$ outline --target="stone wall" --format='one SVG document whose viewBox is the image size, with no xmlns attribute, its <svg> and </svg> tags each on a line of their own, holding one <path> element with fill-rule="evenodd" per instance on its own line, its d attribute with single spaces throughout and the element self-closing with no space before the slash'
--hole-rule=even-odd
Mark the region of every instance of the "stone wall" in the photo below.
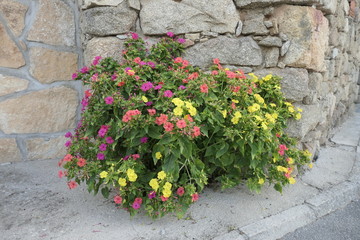
<svg viewBox="0 0 360 240">
<path fill-rule="evenodd" d="M 350 112 L 354 103 L 358 97 L 360 46 L 359 10 L 360 0 L 220 0 L 81 0 L 81 23 L 85 61 L 88 65 L 95 55 L 114 56 L 121 61 L 120 53 L 128 32 L 133 31 L 146 38 L 150 43 L 170 31 L 185 39 L 187 48 L 185 56 L 192 64 L 205 68 L 212 64 L 212 58 L 219 58 L 223 64 L 232 69 L 240 68 L 247 72 L 254 72 L 259 75 L 272 73 L 283 77 L 282 88 L 287 99 L 304 109 L 302 121 L 290 121 L 288 132 L 302 142 L 302 146 L 309 149 L 314 153 L 318 147 L 326 142 L 332 129 Z"/>
<path fill-rule="evenodd" d="M 79 14 L 75 1 L 71 0 L 0 0 L 0 7 L 0 145 L 0 163 L 42 159 L 59 158 L 65 154 L 64 144 L 65 140 L 63 136 L 65 132 L 74 128 L 79 116 L 78 105 L 80 99 L 81 83 L 71 81 L 71 76 L 82 64 L 82 54 L 79 34 L 77 30 Z"/>
<path fill-rule="evenodd" d="M 290 122 L 288 132 L 302 141 L 302 146 L 315 152 L 319 145 L 326 142 L 332 129 L 346 117 L 359 95 L 360 30 L 359 15 L 360 0 L 85 0 L 1 0 L 0 5 L 0 82 L 0 162 L 56 158 L 62 157 L 64 153 L 64 133 L 74 127 L 79 117 L 78 103 L 81 96 L 81 86 L 79 82 L 69 81 L 72 73 L 84 64 L 89 64 L 95 56 L 111 56 L 121 61 L 120 54 L 128 32 L 136 32 L 151 44 L 170 31 L 187 40 L 185 57 L 193 64 L 205 68 L 211 64 L 212 58 L 219 58 L 222 64 L 232 69 L 237 68 L 260 75 L 271 72 L 283 77 L 282 88 L 287 99 L 304 109 L 302 121 Z"/>
</svg>

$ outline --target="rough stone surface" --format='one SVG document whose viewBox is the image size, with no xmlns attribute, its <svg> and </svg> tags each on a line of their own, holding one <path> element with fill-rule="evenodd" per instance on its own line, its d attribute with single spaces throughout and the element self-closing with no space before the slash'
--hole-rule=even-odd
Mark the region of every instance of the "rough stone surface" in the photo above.
<svg viewBox="0 0 360 240">
<path fill-rule="evenodd" d="M 124 47 L 124 41 L 121 40 L 115 37 L 108 37 L 104 38 L 94 38 L 90 40 L 87 44 L 84 52 L 85 62 L 86 65 L 90 65 L 93 60 L 95 56 L 102 56 L 103 58 L 108 57 L 112 57 L 117 60 L 119 61 L 123 60 L 121 53 Z"/>
<path fill-rule="evenodd" d="M 0 76 L 0 96 L 1 96 L 17 92 L 24 90 L 28 87 L 29 81 L 15 77 L 11 76 L 3 76 L 1 73 Z"/>
<path fill-rule="evenodd" d="M 0 138 L 0 163 L 11 162 L 16 162 L 21 161 L 21 154 L 19 150 L 15 139 L 13 138 Z"/>
<path fill-rule="evenodd" d="M 78 55 L 74 53 L 66 52 L 61 52 L 53 50 L 40 47 L 32 47 L 29 54 L 31 59 L 30 66 L 30 72 L 32 76 L 42 83 L 51 83 L 57 81 L 67 80 L 71 80 L 71 76 L 77 69 L 77 65 Z"/>
<path fill-rule="evenodd" d="M 28 155 L 27 158 L 29 160 L 34 160 L 55 159 L 59 159 L 63 157 L 66 153 L 66 149 L 64 146 L 66 139 L 66 138 L 62 136 L 60 137 L 50 139 L 38 138 L 37 138 L 26 140 L 26 147 Z"/>
<path fill-rule="evenodd" d="M 290 47 L 291 43 L 291 41 L 287 41 L 282 45 L 281 50 L 281 56 L 283 57 L 288 51 Z"/>
<path fill-rule="evenodd" d="M 282 46 L 282 42 L 280 38 L 276 37 L 268 36 L 269 37 L 265 37 L 263 40 L 262 39 L 259 43 L 260 46 L 273 47 L 280 47 Z"/>
<path fill-rule="evenodd" d="M 264 76 L 268 74 L 269 72 L 275 75 L 282 77 L 281 83 L 282 87 L 282 91 L 285 93 L 285 98 L 291 101 L 302 101 L 303 98 L 309 94 L 308 83 L 309 81 L 308 72 L 304 69 L 288 68 L 282 69 L 273 68 L 269 69 L 261 70 L 255 72 L 256 75 Z"/>
<path fill-rule="evenodd" d="M 78 103 L 78 99 L 77 92 L 70 88 L 62 86 L 30 93 L 17 98 L 10 99 L 0 102 L 0 130 L 7 134 L 11 134 L 15 133 L 19 134 L 24 133 L 47 133 L 63 131 L 73 128 L 75 125 L 76 111 Z"/>
<path fill-rule="evenodd" d="M 275 47 L 267 49 L 263 52 L 265 52 L 265 67 L 276 67 L 278 63 L 279 55 L 279 49 Z"/>
<path fill-rule="evenodd" d="M 58 0 L 48 1 L 50 0 L 39 0 L 39 9 L 35 21 L 30 30 L 27 38 L 29 41 L 33 41 L 46 43 L 52 45 L 56 45 L 75 46 L 75 28 L 74 15 L 71 8 L 66 4 L 62 1 Z"/>
<path fill-rule="evenodd" d="M 232 0 L 225 0 L 221 1 L 215 0 L 200 1 L 186 0 L 179 1 L 157 0 L 141 0 L 142 9 L 140 13 L 141 27 L 145 34 L 150 35 L 162 35 L 170 31 L 179 34 L 194 32 L 210 31 L 220 33 L 234 33 L 240 17 Z"/>
<path fill-rule="evenodd" d="M 84 9 L 92 7 L 101 6 L 116 6 L 125 1 L 123 0 L 83 0 L 83 3 L 82 8 Z"/>
<path fill-rule="evenodd" d="M 322 72 L 325 71 L 325 55 L 328 45 L 329 30 L 328 27 L 328 20 L 324 17 L 322 12 L 311 7 L 296 6 L 288 5 L 284 5 L 275 9 L 273 17 L 278 21 L 279 32 L 285 33 L 291 41 L 290 47 L 283 60 L 284 63 L 289 66 L 309 69 Z"/>
<path fill-rule="evenodd" d="M 223 36 L 213 39 L 211 39 L 204 43 L 197 44 L 186 51 L 185 58 L 189 60 L 193 64 L 200 67 L 205 68 L 212 65 L 212 59 L 219 58 L 222 64 L 234 65 L 253 66 L 259 66 L 262 62 L 262 54 L 260 48 L 254 40 L 250 37 L 244 37 L 235 39 Z"/>
<path fill-rule="evenodd" d="M 93 8 L 86 10 L 82 13 L 81 23 L 82 31 L 87 34 L 90 34 L 98 36 L 103 36 L 120 34 L 129 32 L 131 28 L 135 26 L 136 21 L 137 17 L 137 13 L 124 5 L 127 2 L 125 2 L 116 7 L 105 7 Z"/>
<path fill-rule="evenodd" d="M 257 7 L 265 7 L 270 6 L 276 4 L 285 4 L 310 5 L 310 6 L 314 4 L 321 5 L 319 6 L 329 5 L 328 7 L 332 5 L 332 3 L 328 4 L 327 3 L 328 1 L 333 2 L 337 0 L 235 0 L 237 7 L 241 8 L 246 7 L 244 8 Z"/>
<path fill-rule="evenodd" d="M 27 11 L 28 7 L 18 2 L 7 0 L 2 0 L 0 3 L 0 15 L 3 16 L 12 32 L 16 37 L 20 36 L 25 26 L 25 15 Z"/>
<path fill-rule="evenodd" d="M 265 25 L 264 22 L 264 16 L 262 15 L 256 15 L 256 17 L 250 19 L 246 19 L 244 22 L 243 28 L 242 30 L 242 34 L 246 35 L 250 34 L 261 35 L 265 35 L 269 33 L 269 31 Z"/>
<path fill-rule="evenodd" d="M 129 7 L 134 9 L 136 10 L 140 10 L 141 8 L 140 0 L 128 0 Z"/>
<path fill-rule="evenodd" d="M 25 60 L 20 50 L 15 43 L 9 36 L 6 31 L 4 26 L 0 21 L 0 43 L 1 41 L 0 48 L 0 67 L 19 68 L 25 65 Z"/>
</svg>

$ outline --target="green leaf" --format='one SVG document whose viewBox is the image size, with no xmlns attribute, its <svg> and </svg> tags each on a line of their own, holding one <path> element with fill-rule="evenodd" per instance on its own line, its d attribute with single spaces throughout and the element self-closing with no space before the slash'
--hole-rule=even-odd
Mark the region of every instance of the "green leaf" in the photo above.
<svg viewBox="0 0 360 240">
<path fill-rule="evenodd" d="M 221 162 L 223 166 L 228 166 L 232 164 L 234 162 L 235 156 L 234 154 L 227 153 L 225 154 L 221 157 Z"/>
<path fill-rule="evenodd" d="M 164 160 L 162 167 L 163 170 L 167 173 L 171 174 L 174 178 L 174 180 L 177 180 L 179 176 L 179 166 L 177 162 L 177 158 L 174 154 L 170 154 L 170 155 L 165 157 Z"/>
<path fill-rule="evenodd" d="M 150 126 L 148 131 L 148 135 L 152 138 L 156 139 L 160 139 L 161 138 L 160 127 L 154 126 Z"/>
<path fill-rule="evenodd" d="M 190 159 L 192 154 L 192 143 L 185 137 L 179 137 L 178 140 L 180 146 L 180 150 L 181 154 L 187 158 L 188 159 Z"/>
<path fill-rule="evenodd" d="M 205 154 L 205 157 L 214 156 L 216 154 L 217 148 L 216 143 L 212 145 L 207 147 Z"/>
<path fill-rule="evenodd" d="M 165 134 L 161 139 L 158 144 L 165 145 L 170 143 L 171 142 L 175 140 L 175 136 L 174 138 L 173 135 L 169 134 Z"/>
<path fill-rule="evenodd" d="M 106 198 L 108 198 L 109 194 L 109 190 L 108 187 L 105 187 L 101 189 L 101 191 L 102 195 Z"/>
<path fill-rule="evenodd" d="M 218 158 L 225 154 L 228 150 L 229 148 L 229 144 L 225 142 L 223 142 L 219 150 L 219 151 L 216 152 L 216 158 Z"/>
</svg>

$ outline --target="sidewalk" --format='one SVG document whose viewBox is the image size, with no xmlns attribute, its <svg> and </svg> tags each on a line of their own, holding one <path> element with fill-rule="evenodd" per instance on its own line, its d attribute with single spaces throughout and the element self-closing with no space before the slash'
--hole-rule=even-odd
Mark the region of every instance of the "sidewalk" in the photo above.
<svg viewBox="0 0 360 240">
<path fill-rule="evenodd" d="M 221 240 L 275 240 L 335 210 L 343 207 L 353 200 L 360 199 L 360 105 L 356 105 L 356 111 L 342 126 L 331 140 L 332 144 L 321 149 L 319 157 L 312 170 L 305 173 L 295 184 L 284 189 L 283 196 L 270 187 L 264 187 L 261 194 L 250 193 L 245 186 L 239 186 L 234 189 L 223 191 L 216 189 L 206 189 L 201 195 L 201 199 L 189 209 L 187 216 L 181 220 L 168 216 L 158 220 L 154 221 L 143 215 L 139 215 L 131 219 L 126 211 L 116 209 L 110 200 L 106 200 L 100 195 L 95 197 L 87 192 L 85 186 L 79 187 L 73 190 L 68 189 L 64 180 L 57 177 L 58 166 L 56 161 L 37 161 L 0 165 L 0 225 L 1 239 L 7 240 L 42 239 L 85 240 L 113 239 L 136 240 L 186 239 Z"/>
</svg>

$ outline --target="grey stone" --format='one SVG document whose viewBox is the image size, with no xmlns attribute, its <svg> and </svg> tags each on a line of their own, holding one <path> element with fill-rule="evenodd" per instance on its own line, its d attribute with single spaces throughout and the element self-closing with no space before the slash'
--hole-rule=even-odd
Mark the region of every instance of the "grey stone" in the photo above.
<svg viewBox="0 0 360 240">
<path fill-rule="evenodd" d="M 288 41 L 289 39 L 287 35 L 283 33 L 279 33 L 279 37 L 284 41 Z"/>
<path fill-rule="evenodd" d="M 93 8 L 86 10 L 82 13 L 81 24 L 83 33 L 90 34 L 98 36 L 103 36 L 120 34 L 129 32 L 131 28 L 135 26 L 136 21 L 137 17 L 137 13 L 133 10 L 129 9 L 122 4 L 118 7 L 105 7 Z"/>
<path fill-rule="evenodd" d="M 360 131 L 360 121 L 357 120 L 360 118 L 351 118 L 342 124 L 342 125 L 337 131 L 335 135 L 331 138 L 332 141 L 338 144 L 340 144 L 352 146 L 357 146 L 359 141 Z M 359 117 L 360 113 L 353 113 Z"/>
<path fill-rule="evenodd" d="M 119 61 L 123 60 L 121 53 L 124 48 L 124 41 L 119 39 L 115 37 L 107 37 L 103 38 L 94 38 L 90 40 L 87 44 L 85 48 L 84 54 L 85 62 L 86 65 L 90 65 L 93 60 L 95 56 L 100 56 L 104 58 L 107 57 L 111 57 Z"/>
<path fill-rule="evenodd" d="M 286 64 L 282 62 L 279 62 L 277 66 L 278 67 L 282 69 L 284 69 L 286 66 Z"/>
<path fill-rule="evenodd" d="M 280 38 L 271 36 L 269 36 L 265 37 L 263 40 L 262 39 L 259 43 L 260 46 L 273 47 L 280 47 L 282 46 L 282 42 Z"/>
<path fill-rule="evenodd" d="M 203 43 L 209 40 L 208 38 L 202 38 L 198 41 L 201 43 Z"/>
<path fill-rule="evenodd" d="M 123 0 L 81 0 L 83 1 L 82 5 L 82 9 L 86 9 L 91 7 L 102 6 L 116 6 L 125 1 Z"/>
<path fill-rule="evenodd" d="M 279 55 L 279 49 L 275 47 L 271 48 L 264 50 L 265 60 L 265 67 L 276 67 L 278 63 Z"/>
<path fill-rule="evenodd" d="M 128 0 L 129 7 L 135 9 L 135 10 L 139 10 L 140 12 L 141 7 L 140 0 Z"/>
<path fill-rule="evenodd" d="M 232 231 L 231 231 L 227 233 L 220 235 L 214 238 L 211 239 L 213 240 L 244 240 L 248 239 L 246 238 L 242 235 L 240 234 L 238 230 L 234 230 Z"/>
<path fill-rule="evenodd" d="M 257 66 L 261 65 L 262 61 L 262 56 L 261 49 L 253 39 L 249 37 L 233 38 L 229 38 L 224 36 L 220 36 L 220 37 L 208 40 L 207 42 L 197 44 L 185 51 L 185 58 L 189 60 L 193 64 L 202 68 L 208 67 L 212 65 L 212 59 L 219 58 L 222 64 L 237 65 L 253 66 Z"/>
<path fill-rule="evenodd" d="M 268 69 L 255 71 L 255 74 L 262 76 L 266 76 L 269 72 L 275 75 L 282 77 L 281 83 L 282 87 L 282 91 L 285 93 L 285 98 L 291 101 L 302 101 L 304 97 L 309 94 L 308 84 L 309 80 L 308 73 L 305 69 L 290 68 L 280 69 L 274 68 L 270 68 L 272 69 Z"/>
<path fill-rule="evenodd" d="M 238 22 L 237 28 L 236 26 L 235 34 L 236 36 L 240 36 L 242 32 L 243 24 L 241 20 Z"/>
<path fill-rule="evenodd" d="M 291 43 L 291 41 L 287 41 L 282 45 L 281 49 L 281 53 L 280 54 L 282 57 L 285 56 L 285 55 L 288 51 L 290 47 Z"/>
<path fill-rule="evenodd" d="M 189 39 L 185 39 L 185 43 L 183 44 L 185 48 L 187 48 L 194 45 L 195 43 L 195 42 Z"/>
<path fill-rule="evenodd" d="M 264 25 L 268 28 L 274 27 L 273 26 L 273 22 L 271 21 L 264 21 Z"/>
<path fill-rule="evenodd" d="M 195 41 L 200 39 L 200 33 L 193 33 L 191 34 L 185 34 L 185 38 L 190 40 Z"/>
<path fill-rule="evenodd" d="M 264 24 L 264 16 L 262 15 L 258 15 L 254 18 L 250 19 L 245 19 L 244 23 L 243 24 L 242 34 L 246 35 L 250 34 L 261 35 L 266 35 L 270 32 L 269 31 Z"/>
<path fill-rule="evenodd" d="M 219 34 L 215 32 L 208 31 L 206 32 L 202 32 L 203 37 L 204 36 L 211 37 L 215 37 L 219 36 Z"/>
<path fill-rule="evenodd" d="M 141 25 L 144 34 L 149 35 L 163 35 L 170 31 L 179 34 L 195 32 L 209 31 L 219 33 L 234 33 L 240 17 L 232 0 L 228 0 L 220 1 L 216 0 L 200 1 L 185 0 L 179 1 L 157 0 L 141 0 L 141 4 L 142 8 L 140 13 Z"/>
<path fill-rule="evenodd" d="M 331 58 L 334 59 L 338 56 L 339 52 L 339 49 L 337 48 L 333 48 L 331 54 Z"/>
<path fill-rule="evenodd" d="M 263 240 L 278 239 L 286 234 L 295 230 L 300 227 L 304 226 L 310 223 L 316 219 L 315 215 L 312 209 L 305 205 L 299 205 L 289 209 L 272 216 L 259 221 L 240 228 L 240 231 L 246 234 L 250 240 Z"/>
</svg>

